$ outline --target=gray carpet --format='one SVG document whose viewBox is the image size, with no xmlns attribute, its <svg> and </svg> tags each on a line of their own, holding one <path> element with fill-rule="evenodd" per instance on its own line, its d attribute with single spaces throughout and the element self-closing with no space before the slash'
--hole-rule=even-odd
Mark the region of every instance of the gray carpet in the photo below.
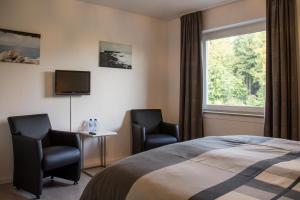
<svg viewBox="0 0 300 200">
<path fill-rule="evenodd" d="M 83 173 L 82 172 L 81 177 L 81 178 L 78 184 L 79 185 L 73 185 L 73 182 L 64 180 L 63 179 L 55 178 L 53 182 L 49 179 L 45 179 L 44 184 L 43 190 L 43 194 L 41 196 L 41 200 L 78 200 L 80 197 L 82 192 L 87 184 L 91 178 Z M 0 185 L 0 199 L 3 200 L 22 200 L 33 199 L 36 197 L 35 196 L 22 190 L 17 190 L 11 185 L 13 184 L 2 184 L 4 185 Z"/>
</svg>

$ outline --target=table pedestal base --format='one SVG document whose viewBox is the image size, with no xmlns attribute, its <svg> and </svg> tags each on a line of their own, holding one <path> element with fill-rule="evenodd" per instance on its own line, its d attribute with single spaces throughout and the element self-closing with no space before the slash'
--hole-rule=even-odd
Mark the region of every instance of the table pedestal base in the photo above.
<svg viewBox="0 0 300 200">
<path fill-rule="evenodd" d="M 82 168 L 82 172 L 91 177 L 92 177 L 96 174 L 102 170 L 106 168 L 106 136 L 101 136 L 97 137 L 98 141 L 99 156 L 100 160 L 100 165 L 86 168 L 84 168 L 84 137 L 85 136 L 81 135 L 81 148 L 82 158 L 81 162 Z"/>
</svg>

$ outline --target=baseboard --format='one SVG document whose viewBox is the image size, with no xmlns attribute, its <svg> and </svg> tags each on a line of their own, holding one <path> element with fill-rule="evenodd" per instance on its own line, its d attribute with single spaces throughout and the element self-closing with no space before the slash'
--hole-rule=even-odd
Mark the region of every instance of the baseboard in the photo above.
<svg viewBox="0 0 300 200">
<path fill-rule="evenodd" d="M 4 178 L 0 178 L 0 184 L 3 184 L 12 183 L 12 177 L 2 177 Z"/>
<path fill-rule="evenodd" d="M 120 160 L 125 158 L 129 156 L 130 155 L 124 155 L 120 156 L 112 158 L 106 160 L 106 162 L 108 165 L 112 164 L 112 163 Z M 95 166 L 99 166 L 100 162 L 99 160 L 92 160 L 94 161 L 90 161 L 89 163 L 86 163 L 84 167 L 87 168 L 93 167 Z"/>
<path fill-rule="evenodd" d="M 113 164 L 112 163 L 123 159 L 130 156 L 131 155 L 120 155 L 122 156 L 115 157 L 107 160 L 108 165 L 109 164 Z"/>
</svg>

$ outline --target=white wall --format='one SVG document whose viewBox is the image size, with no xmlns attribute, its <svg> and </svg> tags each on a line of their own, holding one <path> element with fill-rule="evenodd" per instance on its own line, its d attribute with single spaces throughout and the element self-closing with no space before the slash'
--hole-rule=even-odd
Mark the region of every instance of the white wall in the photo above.
<svg viewBox="0 0 300 200">
<path fill-rule="evenodd" d="M 69 97 L 53 97 L 53 73 L 55 69 L 90 70 L 92 74 L 91 96 L 73 97 L 73 120 L 72 125 L 74 131 L 78 130 L 83 120 L 93 117 L 99 117 L 102 128 L 118 131 L 118 135 L 108 138 L 108 160 L 114 160 L 130 154 L 130 127 L 128 110 L 135 108 L 160 108 L 164 110 L 165 86 L 166 79 L 164 77 L 167 62 L 165 58 L 167 49 L 167 23 L 164 21 L 87 3 L 75 0 L 25 0 L 0 0 L 0 27 L 3 28 L 41 34 L 41 65 L 33 65 L 6 63 L 0 62 L 0 183 L 11 179 L 13 167 L 11 138 L 8 125 L 6 120 L 8 116 L 38 113 L 48 113 L 54 129 L 68 130 L 69 118 Z M 131 44 L 133 48 L 133 70 L 127 70 L 98 67 L 98 44 L 100 40 Z M 98 160 L 98 152 L 95 141 L 86 141 L 87 165 L 95 164 Z"/>
<path fill-rule="evenodd" d="M 168 77 L 167 88 L 167 107 L 168 113 L 167 117 L 168 121 L 177 122 L 178 122 L 179 118 L 179 105 L 180 95 L 179 97 L 180 91 L 180 34 L 181 36 L 180 29 L 180 19 L 176 19 L 168 22 L 168 54 L 167 73 Z"/>
<path fill-rule="evenodd" d="M 203 12 L 203 20 L 204 30 L 215 28 L 250 20 L 264 18 L 265 16 L 265 0 L 242 0 L 233 3 L 207 10 Z M 180 19 L 178 18 L 168 22 L 168 75 L 169 75 L 167 88 L 168 96 L 167 101 L 168 119 L 174 122 L 178 122 L 179 116 L 179 104 L 180 82 Z M 217 135 L 240 134 L 244 134 L 263 135 L 263 118 L 226 115 L 213 114 L 209 113 L 204 113 L 204 129 L 205 135 Z"/>
</svg>

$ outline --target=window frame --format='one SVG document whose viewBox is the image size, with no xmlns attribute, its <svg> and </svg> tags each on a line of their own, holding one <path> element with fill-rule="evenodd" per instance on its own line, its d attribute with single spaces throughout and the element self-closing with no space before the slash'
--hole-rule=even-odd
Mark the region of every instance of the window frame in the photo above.
<svg viewBox="0 0 300 200">
<path fill-rule="evenodd" d="M 203 112 L 213 112 L 232 113 L 252 115 L 264 115 L 264 107 L 250 106 L 238 106 L 220 105 L 216 105 L 208 104 L 208 84 L 207 80 L 208 74 L 208 60 L 207 41 L 217 39 L 247 34 L 263 31 L 266 31 L 266 21 L 263 17 L 262 19 L 253 20 L 240 23 L 222 27 L 220 27 L 208 30 L 204 30 L 202 33 L 202 55 L 203 61 L 202 59 L 203 73 Z"/>
</svg>

